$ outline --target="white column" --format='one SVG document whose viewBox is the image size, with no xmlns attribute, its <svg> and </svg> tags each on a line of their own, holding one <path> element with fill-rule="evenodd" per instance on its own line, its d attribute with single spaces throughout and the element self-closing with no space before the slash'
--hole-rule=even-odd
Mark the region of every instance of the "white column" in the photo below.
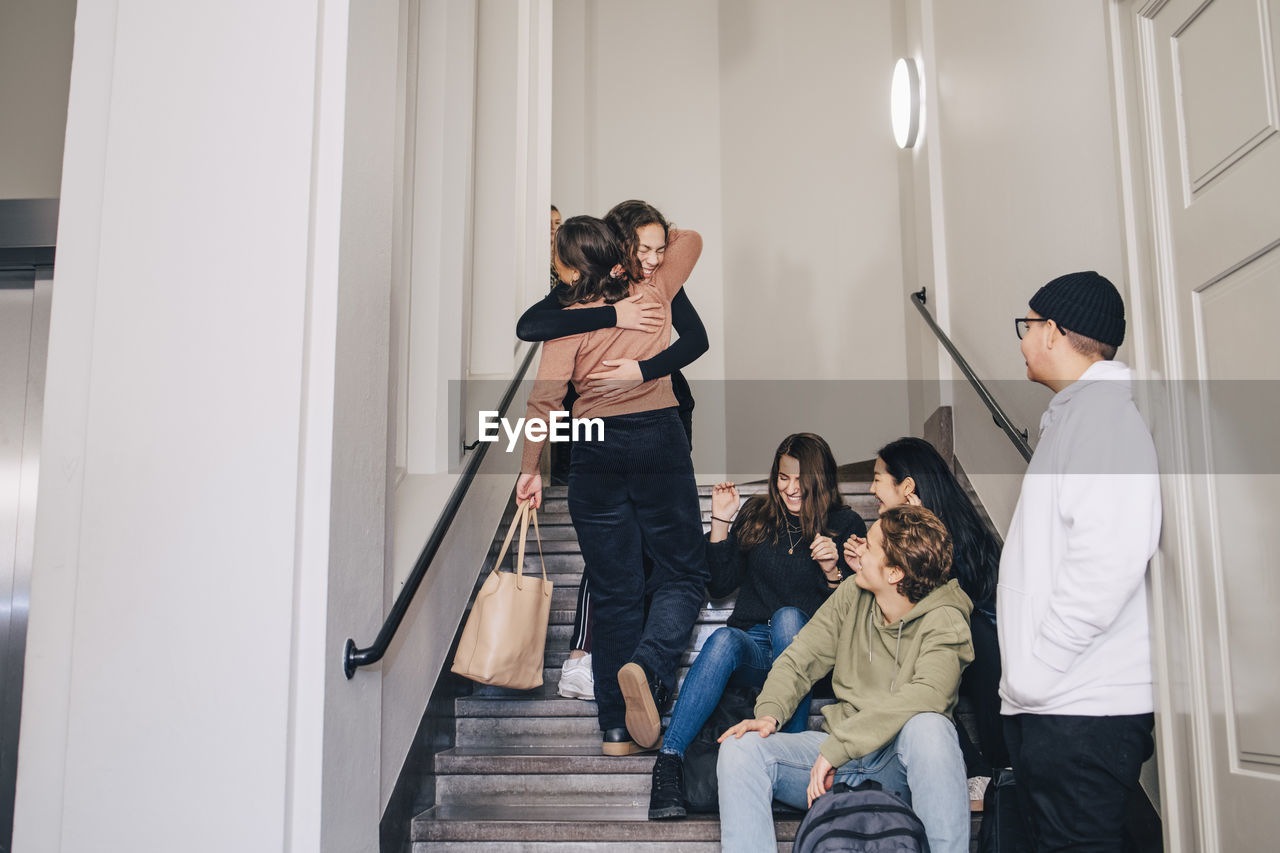
<svg viewBox="0 0 1280 853">
<path fill-rule="evenodd" d="M 386 474 L 386 366 L 389 245 L 391 144 L 395 126 L 378 52 L 395 57 L 396 3 L 383 0 L 353 8 L 345 0 L 241 0 L 213 5 L 107 1 L 79 7 L 69 110 L 48 371 L 14 850 L 247 851 L 376 850 L 378 813 L 378 674 L 346 683 L 337 652 L 346 636 L 375 631 L 381 614 Z M 366 164 L 358 181 L 344 175 L 378 156 L 386 168 Z"/>
</svg>

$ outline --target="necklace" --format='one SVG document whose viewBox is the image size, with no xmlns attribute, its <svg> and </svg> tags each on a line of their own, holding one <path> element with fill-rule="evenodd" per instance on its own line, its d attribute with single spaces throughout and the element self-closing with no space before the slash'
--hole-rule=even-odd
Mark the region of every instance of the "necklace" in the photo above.
<svg viewBox="0 0 1280 853">
<path fill-rule="evenodd" d="M 792 528 L 789 518 L 784 518 L 784 522 L 789 543 L 788 554 L 791 555 L 794 553 L 794 548 L 801 540 L 792 538 L 792 533 L 803 535 L 803 529 L 802 525 Z"/>
</svg>

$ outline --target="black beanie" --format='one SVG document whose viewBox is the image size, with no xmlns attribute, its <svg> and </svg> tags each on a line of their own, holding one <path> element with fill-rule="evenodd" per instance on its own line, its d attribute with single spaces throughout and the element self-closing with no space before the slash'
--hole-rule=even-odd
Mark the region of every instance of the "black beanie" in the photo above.
<svg viewBox="0 0 1280 853">
<path fill-rule="evenodd" d="M 1120 294 L 1111 281 L 1094 271 L 1072 273 L 1055 278 L 1039 289 L 1029 302 L 1030 308 L 1042 317 L 1054 320 L 1060 328 L 1118 348 L 1123 341 L 1125 332 L 1124 304 Z"/>
</svg>

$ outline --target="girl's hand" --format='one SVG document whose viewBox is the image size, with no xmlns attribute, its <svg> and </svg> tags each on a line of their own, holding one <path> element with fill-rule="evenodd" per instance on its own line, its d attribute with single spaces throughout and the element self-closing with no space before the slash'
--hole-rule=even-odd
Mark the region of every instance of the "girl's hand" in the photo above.
<svg viewBox="0 0 1280 853">
<path fill-rule="evenodd" d="M 835 769 L 823 755 L 819 754 L 811 771 L 810 782 L 808 788 L 808 806 L 812 806 L 813 802 L 832 787 L 834 781 Z"/>
<path fill-rule="evenodd" d="M 766 716 L 758 719 L 744 720 L 736 724 L 726 731 L 717 739 L 717 743 L 722 743 L 731 736 L 739 739 L 746 733 L 750 731 L 757 731 L 763 739 L 778 730 L 778 721 L 772 717 Z"/>
<path fill-rule="evenodd" d="M 658 331 L 663 327 L 664 311 L 662 304 L 654 302 L 644 303 L 639 302 L 644 298 L 644 293 L 621 300 L 613 305 L 617 316 L 615 326 L 618 328 L 653 333 Z"/>
<path fill-rule="evenodd" d="M 643 383 L 643 377 L 638 361 L 631 359 L 602 360 L 601 364 L 611 369 L 588 374 L 584 390 L 603 391 L 602 399 L 610 399 Z"/>
<path fill-rule="evenodd" d="M 816 561 L 829 582 L 833 583 L 841 581 L 841 575 L 838 565 L 839 552 L 834 542 L 830 537 L 821 534 L 816 536 L 811 546 L 811 558 Z"/>
<path fill-rule="evenodd" d="M 861 549 L 866 546 L 866 539 L 855 535 L 850 535 L 843 545 L 843 554 L 847 565 L 855 572 L 859 571 L 861 567 L 860 556 Z"/>
<path fill-rule="evenodd" d="M 922 506 L 922 502 L 915 492 L 911 492 L 905 496 L 905 504 L 913 506 Z"/>
<path fill-rule="evenodd" d="M 518 479 L 516 493 L 517 501 L 521 502 L 532 499 L 534 509 L 540 509 L 542 502 L 542 482 L 540 474 L 521 474 Z"/>
<path fill-rule="evenodd" d="M 731 522 L 741 503 L 735 484 L 731 482 L 723 482 L 713 486 L 711 503 L 713 516 Z"/>
</svg>

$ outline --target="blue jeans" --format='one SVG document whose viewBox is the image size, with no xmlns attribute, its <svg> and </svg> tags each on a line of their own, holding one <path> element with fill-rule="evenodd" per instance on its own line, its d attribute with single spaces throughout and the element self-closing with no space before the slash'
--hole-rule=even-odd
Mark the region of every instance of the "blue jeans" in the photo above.
<svg viewBox="0 0 1280 853">
<path fill-rule="evenodd" d="M 574 443 L 568 487 L 568 504 L 583 556 L 592 599 L 592 661 L 599 725 L 604 730 L 625 726 L 625 704 L 617 680 L 618 669 L 632 661 L 642 664 L 652 676 L 673 690 L 679 661 L 705 598 L 705 585 L 709 577 L 698 497 L 686 433 L 674 408 L 605 417 L 603 440 Z M 646 550 L 654 564 L 646 584 L 643 559 Z M 652 600 L 646 617 L 644 606 L 646 588 Z"/>
<path fill-rule="evenodd" d="M 871 778 L 912 805 L 924 826 L 933 853 L 968 853 L 970 820 L 965 768 L 953 723 L 943 715 L 921 712 L 910 719 L 895 738 L 879 749 L 836 768 L 835 781 L 853 786 Z M 811 769 L 828 734 L 817 730 L 792 734 L 778 733 L 765 738 L 754 732 L 726 740 L 720 747 L 717 769 L 723 850 L 729 853 L 777 850 L 770 800 L 775 798 L 796 808 L 805 809 Z"/>
<path fill-rule="evenodd" d="M 763 686 L 773 661 L 784 651 L 809 618 L 804 612 L 794 607 L 783 607 L 774 613 L 768 624 L 756 624 L 746 631 L 728 626 L 719 628 L 707 639 L 684 680 L 664 739 L 663 752 L 682 755 L 711 715 L 729 682 L 749 686 Z M 783 731 L 790 732 L 804 731 L 807 726 L 811 696 L 806 694 Z"/>
</svg>

